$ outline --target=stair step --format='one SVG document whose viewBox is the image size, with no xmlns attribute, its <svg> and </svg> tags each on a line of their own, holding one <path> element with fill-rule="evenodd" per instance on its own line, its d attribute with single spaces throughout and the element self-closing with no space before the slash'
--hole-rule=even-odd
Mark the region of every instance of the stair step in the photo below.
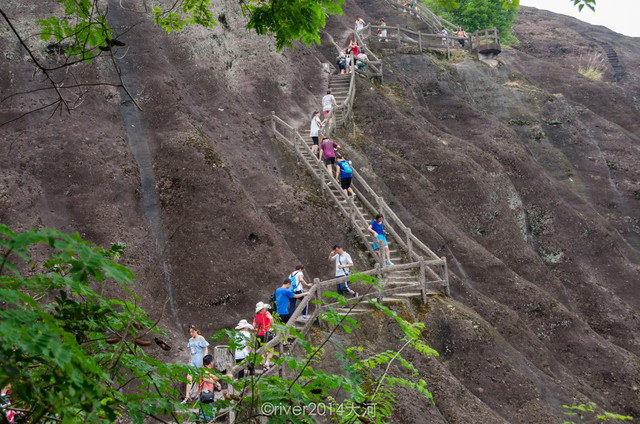
<svg viewBox="0 0 640 424">
<path fill-rule="evenodd" d="M 337 309 L 337 313 L 340 315 L 353 315 L 365 313 L 371 311 L 368 309 L 359 308 L 355 308 L 351 310 L 345 309 Z"/>
<path fill-rule="evenodd" d="M 382 302 L 383 303 L 401 302 L 405 300 L 401 298 L 391 297 L 383 297 Z"/>
<path fill-rule="evenodd" d="M 394 294 L 394 296 L 403 297 L 412 297 L 421 296 L 421 292 L 410 292 L 406 293 L 398 293 Z"/>
</svg>

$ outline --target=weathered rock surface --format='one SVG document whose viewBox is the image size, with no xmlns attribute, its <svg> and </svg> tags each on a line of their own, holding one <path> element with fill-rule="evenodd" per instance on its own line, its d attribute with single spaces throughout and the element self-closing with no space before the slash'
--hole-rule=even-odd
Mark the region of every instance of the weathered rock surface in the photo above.
<svg viewBox="0 0 640 424">
<path fill-rule="evenodd" d="M 562 422 L 562 404 L 592 400 L 605 409 L 640 417 L 640 293 L 640 265 L 639 86 L 640 41 L 536 9 L 523 8 L 514 29 L 521 46 L 503 51 L 495 68 L 466 56 L 447 63 L 436 56 L 408 54 L 377 47 L 386 64 L 382 87 L 358 79 L 354 129 L 343 133 L 340 141 L 414 233 L 450 262 L 452 299 L 435 298 L 412 313 L 427 324 L 423 337 L 441 353 L 437 360 L 413 358 L 422 375 L 431 382 L 436 407 L 402 396 L 394 422 Z M 358 253 L 353 232 L 321 196 L 320 189 L 258 118 L 274 112 L 296 126 L 305 126 L 327 85 L 321 63 L 332 63 L 336 53 L 331 39 L 343 43 L 357 14 L 369 22 L 384 15 L 388 25 L 420 26 L 382 3 L 366 0 L 346 4 L 344 16 L 329 18 L 321 46 L 276 54 L 272 42 L 247 31 L 234 3 L 220 5 L 220 25 L 211 32 L 192 28 L 168 37 L 146 20 L 134 26 L 140 16 L 119 11 L 119 2 L 111 1 L 110 19 L 130 48 L 120 60 L 124 79 L 144 109 L 137 113 L 123 93 L 109 87 L 92 90 L 71 114 L 34 113 L 0 128 L 0 221 L 18 230 L 41 225 L 79 233 L 101 246 L 121 240 L 129 246 L 123 260 L 139 277 L 137 289 L 153 319 L 162 313 L 171 283 L 175 313 L 166 308 L 162 323 L 177 348 L 183 344 L 183 327 L 194 322 L 208 334 L 252 315 L 255 302 L 264 300 L 297 263 L 304 263 L 309 277 L 331 278 L 326 256 L 334 242 L 346 243 L 361 270 L 367 267 L 367 257 Z M 0 38 L 7 78 L 0 79 L 2 97 L 44 86 L 5 25 Z M 141 200 L 140 159 L 133 154 L 132 145 L 147 148 L 157 193 L 165 250 L 158 248 Z M 5 100 L 0 115 L 2 122 L 52 100 L 44 91 Z M 576 64 L 595 52 L 607 57 L 604 80 L 595 82 L 579 76 Z M 398 348 L 398 335 L 374 320 L 367 320 L 366 340 L 377 340 L 370 348 Z M 106 57 L 92 66 L 75 70 L 84 80 L 117 81 Z M 33 8 L 10 3 L 10 14 L 27 34 L 35 33 Z M 175 348 L 166 360 L 184 360 L 185 352 Z M 165 252 L 170 279 L 158 257 Z M 617 66 L 609 61 L 610 48 L 616 52 Z M 29 42 L 45 51 L 34 36 Z"/>
</svg>

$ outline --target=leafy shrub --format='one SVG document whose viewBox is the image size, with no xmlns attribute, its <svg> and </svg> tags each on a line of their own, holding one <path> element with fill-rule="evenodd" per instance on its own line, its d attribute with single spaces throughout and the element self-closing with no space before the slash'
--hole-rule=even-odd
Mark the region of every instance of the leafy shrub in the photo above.
<svg viewBox="0 0 640 424">
<path fill-rule="evenodd" d="M 468 34 L 476 31 L 495 27 L 499 30 L 501 42 L 505 44 L 517 43 L 517 39 L 510 33 L 519 8 L 510 4 L 510 7 L 505 7 L 506 2 L 502 2 L 499 0 L 457 0 L 458 8 L 451 8 L 443 7 L 439 0 L 422 0 L 425 5 L 433 11 L 452 23 L 463 27 Z"/>
</svg>

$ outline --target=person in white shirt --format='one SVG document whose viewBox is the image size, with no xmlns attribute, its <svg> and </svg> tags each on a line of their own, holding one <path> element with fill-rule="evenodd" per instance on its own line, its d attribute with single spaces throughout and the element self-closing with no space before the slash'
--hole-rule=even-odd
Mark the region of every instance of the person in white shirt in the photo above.
<svg viewBox="0 0 640 424">
<path fill-rule="evenodd" d="M 327 94 L 322 98 L 323 111 L 324 115 L 324 122 L 328 118 L 326 118 L 329 113 L 330 113 L 333 106 L 337 106 L 337 103 L 334 96 L 331 94 L 331 90 L 327 90 Z M 329 126 L 331 126 L 332 120 L 330 117 L 329 122 Z"/>
<path fill-rule="evenodd" d="M 353 266 L 353 262 L 351 256 L 346 252 L 344 250 L 340 244 L 336 244 L 330 253 L 328 258 L 329 262 L 335 262 L 335 278 L 347 277 L 351 274 L 351 270 Z M 345 281 L 337 284 L 337 292 L 342 295 L 351 294 L 355 297 L 358 297 L 358 293 L 348 287 L 348 282 Z"/>
<path fill-rule="evenodd" d="M 316 111 L 313 114 L 312 119 L 310 125 L 310 135 L 313 142 L 312 151 L 314 155 L 318 155 L 318 159 L 320 159 L 319 152 L 319 138 L 318 140 L 320 128 L 322 127 L 322 122 L 320 118 L 320 112 Z"/>
<path fill-rule="evenodd" d="M 307 283 L 304 279 L 304 266 L 300 264 L 301 265 L 297 265 L 295 271 L 290 274 L 288 278 L 292 281 L 291 290 L 295 295 L 303 293 L 303 285 L 307 287 L 312 287 L 313 284 Z M 302 302 L 302 298 L 291 298 L 289 305 L 289 315 L 292 315 L 294 313 L 297 303 L 298 299 Z M 303 315 L 303 319 L 306 320 L 308 319 L 308 304 L 304 307 Z"/>
</svg>

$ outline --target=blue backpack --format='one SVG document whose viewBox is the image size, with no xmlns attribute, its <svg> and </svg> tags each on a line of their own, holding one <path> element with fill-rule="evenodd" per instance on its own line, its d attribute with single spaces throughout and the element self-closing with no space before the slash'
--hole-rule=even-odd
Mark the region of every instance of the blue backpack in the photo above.
<svg viewBox="0 0 640 424">
<path fill-rule="evenodd" d="M 348 161 L 344 160 L 338 163 L 344 173 L 349 174 L 351 175 L 353 171 Z"/>
<path fill-rule="evenodd" d="M 291 282 L 291 287 L 290 289 L 293 293 L 295 290 L 295 288 L 297 284 L 297 278 L 296 278 L 298 273 L 302 271 L 294 271 L 294 272 L 290 274 L 289 278 Z"/>
</svg>

